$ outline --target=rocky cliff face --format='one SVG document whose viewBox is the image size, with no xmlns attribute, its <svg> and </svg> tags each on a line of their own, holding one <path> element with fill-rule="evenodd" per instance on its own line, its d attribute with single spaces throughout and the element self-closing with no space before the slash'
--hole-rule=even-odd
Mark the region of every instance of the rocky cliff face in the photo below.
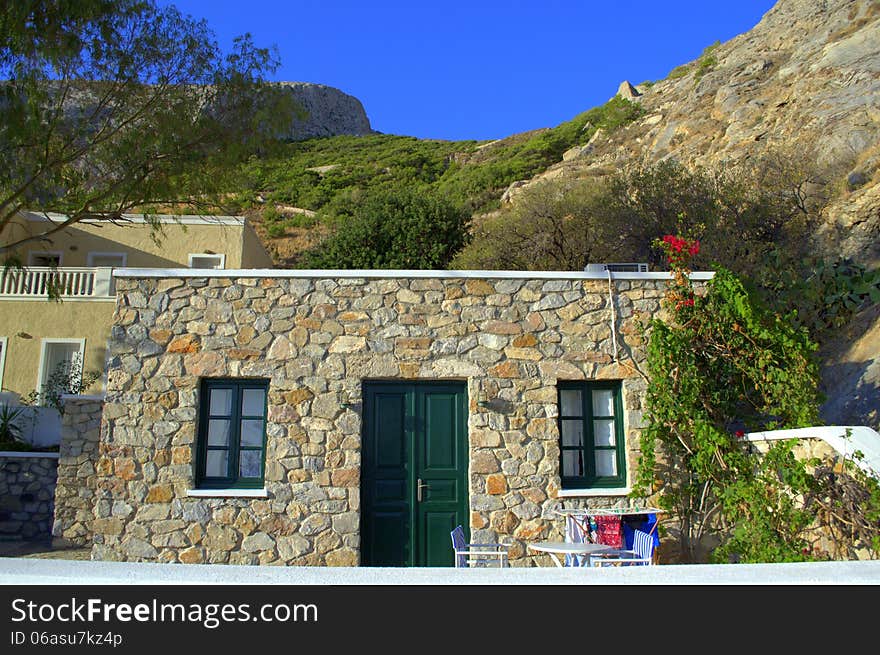
<svg viewBox="0 0 880 655">
<path fill-rule="evenodd" d="M 580 178 L 598 174 L 625 161 L 643 157 L 654 161 L 671 156 L 688 165 L 715 167 L 770 153 L 815 164 L 830 177 L 833 196 L 823 211 L 823 225 L 816 237 L 817 246 L 831 256 L 845 254 L 868 266 L 880 266 L 880 3 L 876 0 L 780 0 L 752 30 L 718 46 L 654 85 L 637 87 L 621 85 L 624 94 L 644 107 L 644 118 L 610 135 L 597 134 L 590 146 L 571 150 L 563 161 L 528 183 L 547 177 Z M 823 411 L 828 423 L 880 425 L 880 317 L 875 313 L 860 316 L 838 341 L 825 346 L 824 388 L 830 398 Z"/>
<path fill-rule="evenodd" d="M 770 152 L 807 157 L 840 179 L 840 193 L 827 208 L 823 233 L 825 248 L 842 252 L 872 265 L 880 264 L 880 57 L 880 2 L 873 0 L 780 0 L 752 30 L 714 48 L 711 52 L 650 87 L 640 86 L 630 97 L 645 109 L 644 119 L 609 136 L 600 135 L 589 148 L 581 148 L 539 177 L 585 177 L 628 159 L 646 157 L 655 161 L 669 156 L 689 164 L 715 167 Z"/>
<path fill-rule="evenodd" d="M 283 136 L 291 140 L 300 140 L 309 138 L 342 135 L 353 135 L 360 136 L 373 133 L 369 120 L 361 103 L 358 99 L 334 88 L 323 85 L 299 82 L 279 82 L 278 86 L 288 91 L 298 105 L 303 111 L 291 119 L 289 128 Z"/>
</svg>

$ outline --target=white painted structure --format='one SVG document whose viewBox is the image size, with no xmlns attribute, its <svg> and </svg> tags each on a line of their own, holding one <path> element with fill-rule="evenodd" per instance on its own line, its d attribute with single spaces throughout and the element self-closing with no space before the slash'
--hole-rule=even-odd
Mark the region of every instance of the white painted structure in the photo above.
<svg viewBox="0 0 880 655">
<path fill-rule="evenodd" d="M 880 434 L 868 426 L 819 426 L 806 428 L 790 429 L 748 433 L 745 437 L 751 442 L 756 442 L 778 440 L 814 438 L 820 439 L 845 458 L 851 460 L 856 453 L 861 453 L 862 458 L 853 460 L 861 469 L 875 477 L 880 478 Z"/>
</svg>

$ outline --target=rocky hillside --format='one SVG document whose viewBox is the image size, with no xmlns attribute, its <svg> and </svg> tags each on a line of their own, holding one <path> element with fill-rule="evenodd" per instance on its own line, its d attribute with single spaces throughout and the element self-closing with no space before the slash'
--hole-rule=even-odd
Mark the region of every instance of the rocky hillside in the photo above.
<svg viewBox="0 0 880 655">
<path fill-rule="evenodd" d="M 718 167 L 747 158 L 770 155 L 815 166 L 829 176 L 833 193 L 823 212 L 822 228 L 815 236 L 817 247 L 830 256 L 843 254 L 871 267 L 880 265 L 880 2 L 873 0 L 780 0 L 752 30 L 708 49 L 699 59 L 673 70 L 666 80 L 636 87 L 622 83 L 620 92 L 642 105 L 645 117 L 606 137 L 599 131 L 588 145 L 572 148 L 560 162 L 533 179 L 511 185 L 514 192 L 546 178 L 582 178 L 596 175 L 639 157 L 655 161 L 671 156 L 690 166 Z M 829 399 L 822 412 L 828 423 L 880 425 L 880 314 L 875 307 L 859 316 L 836 341 L 823 346 L 824 386 Z M 510 193 L 509 202 L 516 202 L 517 193 Z"/>
<path fill-rule="evenodd" d="M 646 117 L 609 137 L 597 134 L 588 146 L 573 148 L 563 160 L 529 182 L 552 177 L 583 177 L 597 174 L 622 161 L 646 156 L 651 161 L 671 156 L 686 164 L 712 167 L 774 151 L 788 157 L 806 157 L 839 176 L 839 194 L 826 209 L 825 246 L 830 251 L 839 251 L 872 265 L 880 264 L 880 55 L 880 3 L 875 0 L 780 0 L 752 30 L 708 49 L 700 59 L 675 69 L 668 78 L 651 85 L 621 85 L 621 91 L 643 106 Z"/>
<path fill-rule="evenodd" d="M 289 144 L 287 154 L 276 161 L 260 161 L 247 171 L 256 218 L 279 265 L 290 265 L 322 232 L 321 216 L 349 206 L 351 194 L 397 186 L 428 185 L 430 192 L 471 204 L 485 219 L 499 204 L 516 204 L 523 190 L 547 178 L 577 179 L 595 177 L 623 168 L 628 161 L 675 159 L 689 166 L 722 169 L 733 163 L 769 158 L 806 171 L 821 171 L 821 176 L 801 188 L 805 197 L 821 195 L 821 227 L 814 236 L 816 249 L 831 260 L 843 254 L 868 267 L 880 266 L 880 0 L 780 0 L 753 29 L 729 41 L 709 46 L 700 58 L 674 69 L 664 80 L 634 86 L 624 81 L 616 94 L 637 104 L 637 111 L 617 98 L 554 128 L 516 135 L 491 143 L 433 143 L 377 134 L 361 139 L 343 136 Z M 829 399 L 823 414 L 829 423 L 880 425 L 880 309 L 863 312 L 832 342 L 823 345 L 824 383 Z M 290 84 L 291 92 L 309 113 L 309 120 L 291 123 L 291 139 L 338 134 L 367 134 L 370 128 L 359 102 L 325 86 Z"/>
<path fill-rule="evenodd" d="M 279 82 L 278 86 L 288 91 L 296 103 L 303 111 L 294 116 L 284 138 L 295 141 L 309 138 L 342 135 L 362 136 L 373 133 L 369 120 L 361 103 L 358 99 L 332 87 L 316 84 L 297 82 Z"/>
</svg>

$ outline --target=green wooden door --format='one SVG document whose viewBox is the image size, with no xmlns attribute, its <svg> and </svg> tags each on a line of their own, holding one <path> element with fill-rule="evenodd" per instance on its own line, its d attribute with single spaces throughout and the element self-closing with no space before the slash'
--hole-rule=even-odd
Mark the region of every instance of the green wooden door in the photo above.
<svg viewBox="0 0 880 655">
<path fill-rule="evenodd" d="M 361 557 L 364 566 L 453 566 L 450 532 L 457 524 L 468 528 L 466 389 L 464 383 L 409 383 L 365 382 L 362 462 Z"/>
</svg>

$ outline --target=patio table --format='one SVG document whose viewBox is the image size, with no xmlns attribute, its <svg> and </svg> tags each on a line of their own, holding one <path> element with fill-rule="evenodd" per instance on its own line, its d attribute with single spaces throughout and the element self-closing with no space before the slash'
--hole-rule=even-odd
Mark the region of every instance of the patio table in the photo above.
<svg viewBox="0 0 880 655">
<path fill-rule="evenodd" d="M 559 556 L 568 554 L 578 556 L 602 554 L 613 554 L 619 552 L 619 550 L 610 546 L 594 543 L 545 542 L 536 542 L 527 544 L 529 549 L 550 554 L 557 567 L 564 568 L 563 559 Z"/>
</svg>

